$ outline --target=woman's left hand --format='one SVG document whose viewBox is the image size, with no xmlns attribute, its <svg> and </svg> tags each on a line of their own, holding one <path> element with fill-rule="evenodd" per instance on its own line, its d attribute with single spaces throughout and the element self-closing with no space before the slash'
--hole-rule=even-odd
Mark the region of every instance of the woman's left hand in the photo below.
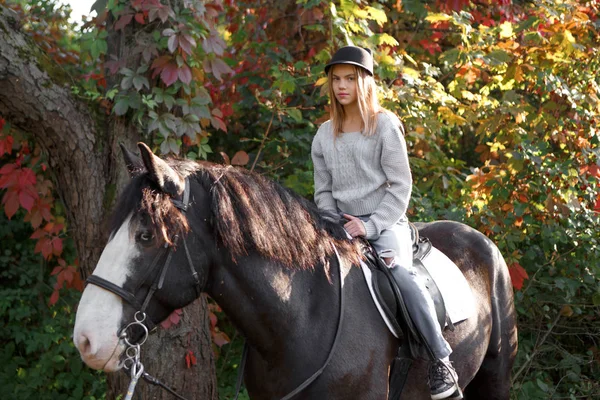
<svg viewBox="0 0 600 400">
<path fill-rule="evenodd" d="M 366 236 L 366 231 L 363 222 L 358 218 L 354 216 L 346 214 L 342 215 L 349 221 L 344 226 L 345 230 L 353 237 L 362 236 Z"/>
</svg>

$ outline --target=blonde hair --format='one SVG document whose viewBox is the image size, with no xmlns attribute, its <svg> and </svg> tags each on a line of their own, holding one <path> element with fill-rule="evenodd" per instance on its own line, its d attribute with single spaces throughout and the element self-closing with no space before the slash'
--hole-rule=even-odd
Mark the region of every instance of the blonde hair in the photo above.
<svg viewBox="0 0 600 400">
<path fill-rule="evenodd" d="M 356 75 L 357 95 L 357 102 L 362 121 L 362 135 L 369 136 L 375 134 L 377 127 L 377 114 L 382 111 L 377 95 L 377 87 L 374 78 L 363 68 L 351 65 Z M 339 136 L 342 132 L 342 128 L 343 122 L 346 116 L 344 108 L 338 101 L 334 94 L 332 82 L 333 82 L 333 72 L 334 68 L 330 68 L 328 72 L 328 88 L 331 105 L 330 110 L 330 117 L 333 129 L 334 137 Z"/>
</svg>

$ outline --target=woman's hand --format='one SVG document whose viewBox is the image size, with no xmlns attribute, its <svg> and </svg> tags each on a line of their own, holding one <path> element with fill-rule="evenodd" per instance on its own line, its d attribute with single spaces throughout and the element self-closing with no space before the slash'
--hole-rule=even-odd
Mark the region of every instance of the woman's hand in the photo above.
<svg viewBox="0 0 600 400">
<path fill-rule="evenodd" d="M 366 231 L 363 222 L 358 218 L 354 216 L 346 214 L 343 214 L 343 217 L 350 221 L 343 225 L 345 229 L 352 237 L 362 236 L 366 236 Z"/>
</svg>

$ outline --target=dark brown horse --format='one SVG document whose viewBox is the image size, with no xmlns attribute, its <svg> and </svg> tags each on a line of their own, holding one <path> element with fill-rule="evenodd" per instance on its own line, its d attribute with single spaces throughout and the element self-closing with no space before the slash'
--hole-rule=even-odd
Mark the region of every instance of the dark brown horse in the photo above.
<svg viewBox="0 0 600 400">
<path fill-rule="evenodd" d="M 147 316 L 146 323 L 155 324 L 167 317 L 173 310 L 189 304 L 203 291 L 209 294 L 221 307 L 247 340 L 249 348 L 245 382 L 251 399 L 278 399 L 292 391 L 325 364 L 333 345 L 340 319 L 340 289 L 343 293 L 343 318 L 339 331 L 339 338 L 323 373 L 294 398 L 299 399 L 370 399 L 385 400 L 388 392 L 388 370 L 399 344 L 378 315 L 357 263 L 359 256 L 356 245 L 348 239 L 338 223 L 320 214 L 314 205 L 262 176 L 234 167 L 173 160 L 166 162 L 152 154 L 145 145 L 140 145 L 142 160 L 127 156 L 132 179 L 121 197 L 116 210 L 111 237 L 94 272 L 95 280 L 85 289 L 77 313 L 73 339 L 84 361 L 92 368 L 115 372 L 121 366 L 124 344 L 120 333 L 141 308 Z M 512 289 L 506 264 L 496 246 L 482 234 L 458 222 L 440 221 L 419 225 L 420 232 L 459 266 L 471 287 L 476 301 L 476 315 L 456 325 L 456 330 L 444 334 L 454 350 L 451 356 L 467 399 L 509 399 L 510 373 L 517 347 L 516 325 Z M 424 362 L 417 362 L 412 369 L 403 393 L 405 399 L 429 399 Z"/>
</svg>

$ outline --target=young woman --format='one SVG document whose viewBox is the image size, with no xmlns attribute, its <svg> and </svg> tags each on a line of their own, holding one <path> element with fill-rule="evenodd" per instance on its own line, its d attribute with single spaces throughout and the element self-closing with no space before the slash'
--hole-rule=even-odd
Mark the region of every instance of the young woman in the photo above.
<svg viewBox="0 0 600 400">
<path fill-rule="evenodd" d="M 315 201 L 320 209 L 342 214 L 347 221 L 344 226 L 352 237 L 363 236 L 370 242 L 389 267 L 404 296 L 408 310 L 435 357 L 429 368 L 429 384 L 432 399 L 457 399 L 462 397 L 457 381 L 457 375 L 449 360 L 451 348 L 442 335 L 437 319 L 433 302 L 424 286 L 416 280 L 412 268 L 412 243 L 406 213 L 411 194 L 412 181 L 402 123 L 396 116 L 379 105 L 373 73 L 373 60 L 370 50 L 348 45 L 337 51 L 325 68 L 328 77 L 331 106 L 330 119 L 319 127 L 312 144 L 312 158 L 314 166 Z M 424 358 L 431 358 L 427 353 L 423 352 Z"/>
</svg>

